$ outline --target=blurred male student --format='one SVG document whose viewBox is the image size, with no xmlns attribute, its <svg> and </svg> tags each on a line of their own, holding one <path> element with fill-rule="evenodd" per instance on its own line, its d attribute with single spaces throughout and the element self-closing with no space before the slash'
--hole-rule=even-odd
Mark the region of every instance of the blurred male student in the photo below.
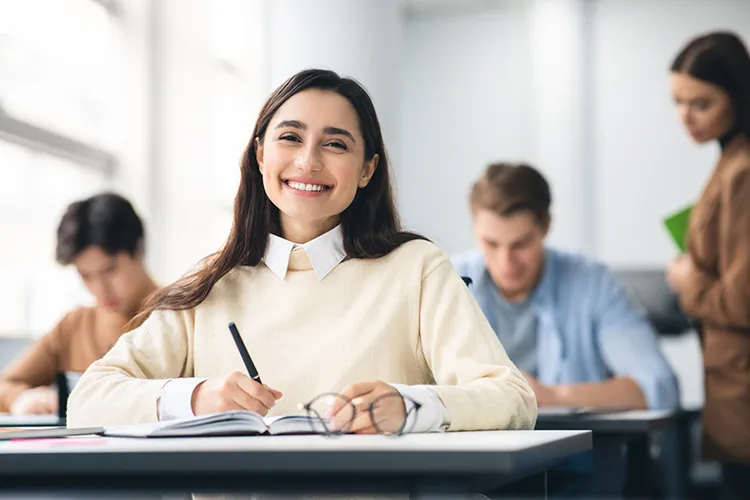
<svg viewBox="0 0 750 500">
<path fill-rule="evenodd" d="M 452 260 L 459 273 L 473 280 L 472 291 L 484 313 L 513 361 L 524 373 L 535 391 L 539 406 L 650 409 L 666 409 L 679 407 L 679 392 L 676 378 L 660 350 L 654 330 L 641 312 L 631 303 L 623 288 L 603 264 L 583 257 L 546 247 L 544 242 L 550 227 L 551 188 L 540 172 L 529 165 L 498 163 L 490 165 L 473 186 L 470 196 L 474 233 L 479 250 L 454 256 Z"/>
<path fill-rule="evenodd" d="M 60 372 L 84 372 L 91 363 L 103 356 L 125 331 L 125 326 L 136 314 L 143 300 L 157 288 L 144 266 L 144 228 L 141 220 L 128 200 L 116 194 L 104 193 L 70 204 L 58 227 L 56 255 L 57 261 L 63 265 L 74 265 L 96 303 L 94 307 L 79 307 L 66 314 L 50 331 L 16 359 L 0 376 L 0 411 L 16 414 L 53 414 L 58 412 L 58 392 L 50 387 Z"/>
</svg>

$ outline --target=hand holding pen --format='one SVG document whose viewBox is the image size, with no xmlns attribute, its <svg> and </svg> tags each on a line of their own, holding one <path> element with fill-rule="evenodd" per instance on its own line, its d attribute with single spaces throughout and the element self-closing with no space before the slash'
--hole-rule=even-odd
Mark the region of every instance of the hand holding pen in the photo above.
<svg viewBox="0 0 750 500">
<path fill-rule="evenodd" d="M 192 408 L 195 415 L 214 413 L 237 410 L 246 410 L 253 411 L 265 416 L 274 405 L 276 401 L 282 397 L 282 393 L 262 384 L 258 372 L 234 323 L 229 323 L 229 329 L 247 370 L 247 374 L 237 371 L 225 376 L 208 379 L 200 383 L 193 392 L 192 401 Z"/>
</svg>

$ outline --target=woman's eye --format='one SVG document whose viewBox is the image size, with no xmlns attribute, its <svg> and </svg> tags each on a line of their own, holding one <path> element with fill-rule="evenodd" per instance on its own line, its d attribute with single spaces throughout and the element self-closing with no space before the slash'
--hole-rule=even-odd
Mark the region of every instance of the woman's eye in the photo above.
<svg viewBox="0 0 750 500">
<path fill-rule="evenodd" d="M 280 137 L 279 140 L 284 141 L 296 142 L 300 142 L 299 138 L 293 135 L 284 135 Z"/>
<path fill-rule="evenodd" d="M 328 146 L 329 146 L 343 150 L 346 150 L 347 148 L 345 144 L 337 141 L 333 141 L 335 142 L 330 142 L 325 145 Z"/>
<path fill-rule="evenodd" d="M 698 109 L 703 110 L 707 110 L 710 106 L 710 102 L 705 100 L 699 100 L 695 102 L 695 105 Z"/>
</svg>

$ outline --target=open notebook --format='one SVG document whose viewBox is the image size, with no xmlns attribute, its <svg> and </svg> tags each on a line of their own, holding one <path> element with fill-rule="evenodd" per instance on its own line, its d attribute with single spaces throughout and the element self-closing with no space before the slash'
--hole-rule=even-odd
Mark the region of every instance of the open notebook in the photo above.
<svg viewBox="0 0 750 500">
<path fill-rule="evenodd" d="M 182 437 L 205 436 L 228 436 L 270 434 L 274 435 L 289 434 L 310 434 L 323 433 L 325 429 L 321 420 L 301 415 L 295 415 L 275 417 L 263 417 L 257 413 L 249 411 L 232 411 L 221 413 L 152 423 L 109 427 L 104 430 L 103 434 L 107 436 L 126 437 Z"/>
</svg>

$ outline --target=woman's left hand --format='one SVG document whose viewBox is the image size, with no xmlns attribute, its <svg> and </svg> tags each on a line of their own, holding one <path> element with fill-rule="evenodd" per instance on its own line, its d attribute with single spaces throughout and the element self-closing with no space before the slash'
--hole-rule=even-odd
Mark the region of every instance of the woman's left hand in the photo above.
<svg viewBox="0 0 750 500">
<path fill-rule="evenodd" d="M 381 431 L 396 432 L 402 428 L 406 417 L 406 406 L 403 398 L 393 386 L 381 381 L 373 381 L 353 384 L 342 390 L 341 394 L 352 402 L 356 410 L 355 417 L 348 432 L 359 434 L 378 434 L 378 427 Z M 377 400 L 378 402 L 374 411 L 378 424 L 376 429 L 370 414 L 370 406 Z M 335 421 L 337 412 L 346 413 L 350 419 L 350 410 L 335 408 L 333 412 Z"/>
<path fill-rule="evenodd" d="M 695 266 L 691 257 L 687 254 L 681 254 L 676 257 L 668 264 L 666 272 L 666 278 L 669 285 L 675 293 L 680 293 L 683 291 L 686 284 L 695 271 Z"/>
</svg>

